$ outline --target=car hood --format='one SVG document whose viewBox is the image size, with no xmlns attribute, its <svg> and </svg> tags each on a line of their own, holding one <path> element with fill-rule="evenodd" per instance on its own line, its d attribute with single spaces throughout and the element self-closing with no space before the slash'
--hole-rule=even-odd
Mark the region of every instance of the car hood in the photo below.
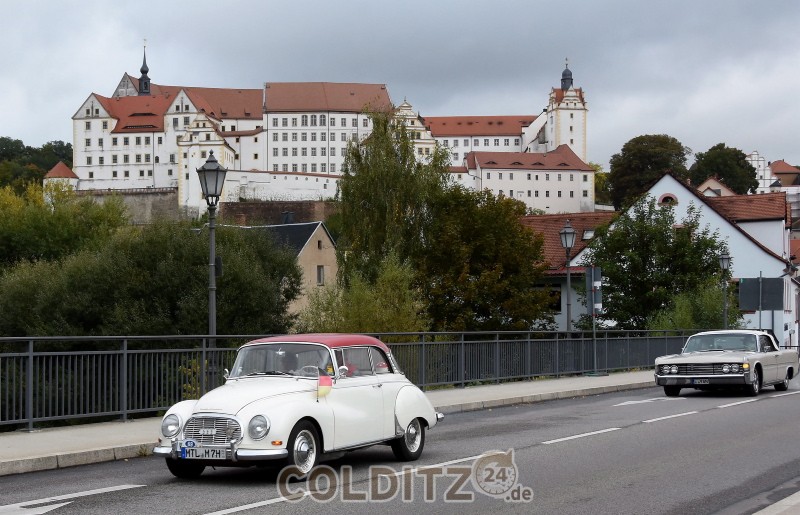
<svg viewBox="0 0 800 515">
<path fill-rule="evenodd" d="M 657 364 L 662 364 L 666 363 L 673 364 L 704 363 L 737 362 L 742 361 L 752 354 L 751 352 L 735 351 L 723 351 L 718 351 L 691 352 L 683 354 L 678 354 L 663 356 L 657 359 Z"/>
<path fill-rule="evenodd" d="M 229 380 L 223 385 L 209 392 L 200 398 L 192 410 L 196 413 L 201 412 L 236 414 L 247 405 L 260 400 L 293 394 L 312 392 L 317 390 L 317 381 L 305 378 L 301 379 L 290 377 L 250 377 L 252 378 L 233 379 Z"/>
</svg>

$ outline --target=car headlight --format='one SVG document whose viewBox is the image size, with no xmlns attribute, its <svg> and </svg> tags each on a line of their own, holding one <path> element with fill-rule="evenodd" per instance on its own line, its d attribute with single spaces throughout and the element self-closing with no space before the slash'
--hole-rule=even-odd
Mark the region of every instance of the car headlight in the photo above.
<svg viewBox="0 0 800 515">
<path fill-rule="evenodd" d="M 669 374 L 670 372 L 670 366 L 668 365 L 663 365 L 661 368 L 661 373 L 664 374 Z"/>
<path fill-rule="evenodd" d="M 738 373 L 739 371 L 739 365 L 737 364 L 732 364 L 731 363 L 730 368 L 731 373 Z"/>
<path fill-rule="evenodd" d="M 722 372 L 726 374 L 731 372 L 731 368 L 730 365 L 726 364 L 723 364 L 722 367 Z"/>
<path fill-rule="evenodd" d="M 250 421 L 248 425 L 248 433 L 251 439 L 255 440 L 259 440 L 263 438 L 268 434 L 270 427 L 268 419 L 264 416 L 260 415 L 255 415 Z"/>
<path fill-rule="evenodd" d="M 678 368 L 676 365 L 672 365 L 670 368 L 670 373 L 675 374 L 679 373 L 678 372 Z"/>
<path fill-rule="evenodd" d="M 167 437 L 173 437 L 179 432 L 180 428 L 180 420 L 178 416 L 174 414 L 167 415 L 162 421 L 161 428 L 162 434 Z"/>
</svg>

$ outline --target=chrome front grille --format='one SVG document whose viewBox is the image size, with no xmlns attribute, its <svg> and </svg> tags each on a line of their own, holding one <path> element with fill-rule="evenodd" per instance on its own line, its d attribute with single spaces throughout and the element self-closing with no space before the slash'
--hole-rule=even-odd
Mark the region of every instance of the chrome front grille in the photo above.
<svg viewBox="0 0 800 515">
<path fill-rule="evenodd" d="M 211 417 L 201 416 L 199 417 L 193 417 L 188 420 L 184 428 L 184 438 L 196 440 L 200 445 L 209 446 L 228 446 L 231 441 L 239 441 L 242 437 L 242 432 L 239 423 L 234 419 L 223 417 Z"/>
<path fill-rule="evenodd" d="M 681 364 L 677 365 L 678 369 L 678 375 L 731 375 L 731 373 L 724 373 L 722 370 L 723 363 L 717 363 L 713 364 Z M 739 371 L 733 374 L 742 374 L 741 364 Z"/>
</svg>

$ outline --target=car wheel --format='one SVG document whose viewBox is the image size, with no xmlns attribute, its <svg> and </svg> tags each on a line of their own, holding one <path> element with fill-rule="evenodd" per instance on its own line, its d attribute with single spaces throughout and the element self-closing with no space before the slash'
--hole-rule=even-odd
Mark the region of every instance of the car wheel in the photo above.
<svg viewBox="0 0 800 515">
<path fill-rule="evenodd" d="M 187 460 L 181 460 L 169 458 L 166 458 L 166 463 L 169 470 L 176 477 L 184 479 L 191 479 L 199 477 L 205 469 L 205 465 Z"/>
<path fill-rule="evenodd" d="M 789 379 L 789 373 L 787 369 L 786 375 L 783 381 L 776 384 L 774 386 L 776 391 L 784 391 L 788 390 L 790 380 Z"/>
<path fill-rule="evenodd" d="M 424 447 L 425 439 L 425 427 L 420 418 L 414 418 L 408 425 L 403 436 L 391 442 L 391 447 L 396 458 L 401 461 L 416 461 L 421 455 Z"/>
<path fill-rule="evenodd" d="M 289 454 L 287 460 L 289 466 L 293 466 L 297 468 L 298 475 L 301 479 L 305 478 L 308 474 L 318 463 L 321 450 L 319 446 L 319 439 L 316 428 L 310 422 L 304 421 L 300 421 L 294 428 L 290 434 L 287 449 Z"/>
<path fill-rule="evenodd" d="M 754 369 L 754 379 L 752 384 L 746 386 L 747 391 L 749 395 L 753 396 L 757 396 L 759 394 L 761 387 L 761 375 L 758 369 Z"/>
<path fill-rule="evenodd" d="M 666 396 L 671 397 L 675 397 L 679 396 L 681 389 L 681 387 L 673 386 L 664 386 L 664 391 Z"/>
</svg>

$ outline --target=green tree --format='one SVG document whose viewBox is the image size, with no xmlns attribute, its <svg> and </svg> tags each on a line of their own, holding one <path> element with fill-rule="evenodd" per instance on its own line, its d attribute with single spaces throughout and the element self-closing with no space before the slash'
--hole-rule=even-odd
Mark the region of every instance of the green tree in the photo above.
<svg viewBox="0 0 800 515">
<path fill-rule="evenodd" d="M 590 245 L 582 262 L 583 265 L 594 264 L 601 267 L 607 281 L 603 290 L 603 320 L 616 322 L 617 327 L 624 329 L 645 329 L 650 318 L 660 311 L 670 309 L 675 295 L 696 290 L 710 278 L 720 279 L 718 256 L 728 249 L 708 227 L 700 227 L 699 209 L 692 205 L 688 206 L 686 218 L 676 223 L 673 207 L 659 206 L 651 196 L 640 200 L 614 221 L 611 227 L 601 228 Z"/>
<path fill-rule="evenodd" d="M 191 230 L 190 225 L 159 222 L 146 227 L 127 227 L 118 231 L 101 246 L 85 248 L 56 261 L 21 262 L 0 277 L 0 336 L 45 335 L 206 334 L 208 330 L 208 238 Z M 287 308 L 300 290 L 300 274 L 294 257 L 275 245 L 266 233 L 220 227 L 218 234 L 218 253 L 225 263 L 224 273 L 217 281 L 217 325 L 219 334 L 264 334 L 286 332 L 294 321 Z"/>
<path fill-rule="evenodd" d="M 97 244 L 108 239 L 118 228 L 127 224 L 126 210 L 121 200 L 112 198 L 102 204 L 96 203 L 90 198 L 76 196 L 73 191 L 54 185 L 46 192 L 49 202 L 45 202 L 45 193 L 40 184 L 29 183 L 22 194 L 18 194 L 9 186 L 0 188 L 0 263 L 7 265 L 23 260 L 49 260 L 61 258 L 93 242 Z"/>
<path fill-rule="evenodd" d="M 595 170 L 594 178 L 595 192 L 595 202 L 598 204 L 610 205 L 612 202 L 608 177 L 609 177 L 608 173 L 604 172 L 601 165 L 590 161 L 589 166 Z"/>
<path fill-rule="evenodd" d="M 430 222 L 432 214 L 430 207 L 432 201 L 443 189 L 447 181 L 449 166 L 449 154 L 438 146 L 425 161 L 418 160 L 414 145 L 406 128 L 387 112 L 375 112 L 370 114 L 374 127 L 369 137 L 360 142 L 349 145 L 343 166 L 343 176 L 339 183 L 340 216 L 337 230 L 341 232 L 337 247 L 348 256 L 340 261 L 340 268 L 346 281 L 356 272 L 373 283 L 380 263 L 387 254 L 394 253 L 402 259 L 416 253 L 425 242 L 426 227 Z"/>
<path fill-rule="evenodd" d="M 420 293 L 413 287 L 414 271 L 407 265 L 401 264 L 397 256 L 391 255 L 380 264 L 376 281 L 372 284 L 359 274 L 354 275 L 348 285 L 319 289 L 311 293 L 309 306 L 301 313 L 297 329 L 302 332 L 415 332 L 427 330 L 429 325 L 423 313 L 425 305 L 420 301 Z"/>
<path fill-rule="evenodd" d="M 544 268 L 542 256 L 543 238 L 518 222 L 525 213 L 524 203 L 494 194 L 487 190 L 476 192 L 455 185 L 441 194 L 432 208 L 435 215 L 430 226 L 425 248 L 414 259 L 418 272 L 418 283 L 423 291 L 434 330 L 526 330 L 536 326 L 549 327 L 552 323 L 547 292 L 534 287 L 540 283 Z"/>
<path fill-rule="evenodd" d="M 691 180 L 694 185 L 699 185 L 710 177 L 715 177 L 738 194 L 745 194 L 754 192 L 758 186 L 758 181 L 755 168 L 747 161 L 745 153 L 739 149 L 728 147 L 722 142 L 710 148 L 707 152 L 696 153 L 696 160 L 689 170 Z"/>
<path fill-rule="evenodd" d="M 723 286 L 714 278 L 710 278 L 695 289 L 677 294 L 673 299 L 671 305 L 654 313 L 647 322 L 647 328 L 654 330 L 710 329 L 723 327 Z M 743 328 L 743 318 L 737 308 L 735 297 L 730 290 L 724 291 L 728 296 L 728 328 Z"/>
<path fill-rule="evenodd" d="M 0 187 L 11 186 L 19 195 L 23 192 L 29 183 L 41 184 L 46 173 L 61 160 L 69 167 L 72 167 L 72 145 L 61 141 L 52 141 L 44 144 L 41 148 L 25 146 L 22 141 L 6 137 L 0 137 Z"/>
<path fill-rule="evenodd" d="M 667 172 L 671 172 L 680 178 L 685 179 L 689 175 L 686 167 L 687 155 L 691 153 L 690 148 L 683 146 L 676 138 L 666 135 L 642 135 L 634 138 L 625 143 L 620 153 L 614 154 L 610 161 L 610 171 L 608 179 L 613 205 L 618 210 L 636 201 L 640 195 L 644 193 L 651 184 Z"/>
</svg>

